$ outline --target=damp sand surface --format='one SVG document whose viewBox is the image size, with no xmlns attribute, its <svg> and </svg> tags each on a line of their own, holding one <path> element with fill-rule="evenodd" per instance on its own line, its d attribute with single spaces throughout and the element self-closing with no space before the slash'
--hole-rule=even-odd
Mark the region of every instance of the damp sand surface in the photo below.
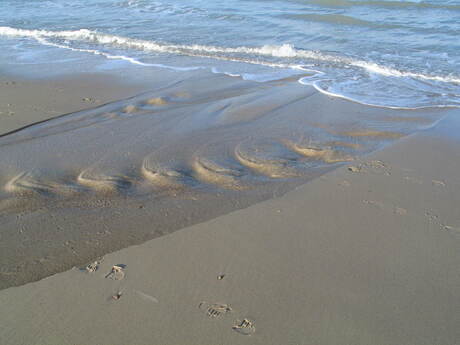
<svg viewBox="0 0 460 345">
<path fill-rule="evenodd" d="M 459 115 L 457 111 L 431 129 L 402 139 L 393 144 L 325 174 L 280 196 L 149 241 L 93 259 L 78 267 L 40 281 L 0 291 L 0 343 L 5 344 L 176 344 L 345 344 L 368 345 L 404 344 L 411 345 L 457 344 L 460 337 L 458 325 L 460 312 L 459 278 L 460 256 L 460 220 L 457 206 L 460 202 Z M 157 170 L 159 180 L 170 179 L 176 184 L 185 185 L 195 174 L 174 174 L 166 170 Z M 222 169 L 205 162 L 204 167 L 236 178 L 243 168 Z M 232 187 L 233 179 L 210 179 L 206 181 Z M 154 228 L 153 221 L 145 228 Z M 260 158 L 250 160 L 259 164 Z M 138 228 L 126 226 L 133 232 Z M 178 195 L 181 188 L 173 188 Z"/>
<path fill-rule="evenodd" d="M 40 87 L 49 88 L 59 82 L 71 86 L 62 88 L 63 97 L 34 94 L 34 98 L 27 97 L 27 90 L 33 89 L 33 82 L 20 83 L 10 79 L 1 88 L 15 88 L 15 98 L 23 92 L 24 103 L 12 102 L 9 108 L 18 109 L 15 122 L 10 122 L 0 139 L 0 173 L 1 269 L 0 288 L 24 284 L 86 263 L 112 251 L 143 242 L 283 194 L 296 187 L 344 164 L 358 164 L 367 155 L 391 144 L 400 138 L 429 127 L 449 112 L 437 109 L 411 110 L 393 110 L 369 107 L 325 96 L 314 89 L 288 79 L 264 83 L 259 83 L 203 72 L 158 74 L 155 80 L 146 80 L 143 85 L 115 88 L 114 82 L 105 89 L 99 86 L 92 93 L 84 86 L 72 86 L 75 81 L 40 81 Z M 72 97 L 79 100 L 62 116 L 45 113 L 35 116 L 21 109 L 26 106 L 47 108 L 54 99 L 63 106 Z M 99 103 L 82 107 L 81 99 L 99 99 Z M 403 120 L 416 117 L 425 119 L 420 121 Z"/>
<path fill-rule="evenodd" d="M 13 74 L 0 76 L 0 135 L 34 123 L 47 120 L 61 115 L 95 107 L 107 103 L 138 94 L 149 87 L 146 83 L 136 82 L 127 83 L 125 79 L 108 74 L 93 73 L 91 74 L 68 75 L 57 78 L 34 80 Z"/>
</svg>

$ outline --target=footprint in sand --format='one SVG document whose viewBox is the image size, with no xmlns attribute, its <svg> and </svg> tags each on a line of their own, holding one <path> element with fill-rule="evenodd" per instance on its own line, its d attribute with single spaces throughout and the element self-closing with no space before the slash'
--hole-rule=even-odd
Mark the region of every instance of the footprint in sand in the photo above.
<svg viewBox="0 0 460 345">
<path fill-rule="evenodd" d="M 432 185 L 436 187 L 445 187 L 446 185 L 447 184 L 443 181 L 439 180 L 432 180 Z"/>
<path fill-rule="evenodd" d="M 121 264 L 117 265 L 113 265 L 111 271 L 104 277 L 114 280 L 120 280 L 124 279 L 125 275 L 124 268 L 125 270 L 126 266 Z"/>
<path fill-rule="evenodd" d="M 254 322 L 249 319 L 245 318 L 242 320 L 237 320 L 236 324 L 232 327 L 233 330 L 240 334 L 248 336 L 254 334 L 255 332 L 255 327 Z"/>
<path fill-rule="evenodd" d="M 426 210 L 425 215 L 428 219 L 431 224 L 437 225 L 440 229 L 449 231 L 450 232 L 460 233 L 460 228 L 445 224 L 440 218 L 438 214 L 435 211 L 431 210 Z"/>
<path fill-rule="evenodd" d="M 425 215 L 428 219 L 431 222 L 438 223 L 439 221 L 439 216 L 432 210 L 427 210 L 425 213 Z"/>
<path fill-rule="evenodd" d="M 97 260 L 87 265 L 84 269 L 85 271 L 89 273 L 93 273 L 97 271 L 98 270 L 101 263 L 102 263 L 102 259 L 98 260 Z"/>
<path fill-rule="evenodd" d="M 376 174 L 391 175 L 391 169 L 387 164 L 382 161 L 378 160 L 371 160 L 373 161 L 365 162 L 364 163 L 354 166 L 347 167 L 349 171 L 355 173 L 371 173 Z"/>
<path fill-rule="evenodd" d="M 451 232 L 456 232 L 454 233 L 460 234 L 460 228 L 451 226 L 449 225 L 443 225 L 444 229 Z"/>
<path fill-rule="evenodd" d="M 226 314 L 231 312 L 232 310 L 227 304 L 215 303 L 209 303 L 204 301 L 199 304 L 198 308 L 205 314 L 210 318 L 218 318 L 223 316 Z"/>
</svg>

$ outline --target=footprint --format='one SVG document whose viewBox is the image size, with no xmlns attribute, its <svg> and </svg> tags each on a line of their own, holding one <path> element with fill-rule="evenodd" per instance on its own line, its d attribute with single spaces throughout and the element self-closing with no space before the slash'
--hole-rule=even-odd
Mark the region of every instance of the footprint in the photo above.
<svg viewBox="0 0 460 345">
<path fill-rule="evenodd" d="M 357 166 L 349 166 L 348 169 L 350 172 L 356 173 L 359 173 L 363 171 L 362 166 L 360 165 Z"/>
<path fill-rule="evenodd" d="M 425 213 L 425 215 L 428 219 L 430 221 L 435 223 L 439 223 L 439 216 L 431 210 L 427 210 Z"/>
<path fill-rule="evenodd" d="M 223 316 L 226 314 L 231 312 L 232 310 L 227 304 L 215 303 L 209 303 L 204 301 L 199 304 L 198 308 L 210 318 L 218 318 Z"/>
<path fill-rule="evenodd" d="M 455 227 L 448 225 L 443 225 L 445 230 L 452 231 L 456 231 L 454 232 L 460 233 L 460 228 Z"/>
<path fill-rule="evenodd" d="M 439 180 L 432 180 L 432 185 L 438 187 L 445 187 L 446 185 L 447 184 L 443 181 Z"/>
<path fill-rule="evenodd" d="M 445 230 L 447 230 L 451 232 L 460 232 L 460 228 L 457 228 L 453 226 L 445 224 L 440 218 L 438 214 L 435 211 L 431 210 L 426 210 L 425 215 L 428 219 L 428 221 L 435 225 L 437 225 L 440 229 Z"/>
<path fill-rule="evenodd" d="M 237 320 L 236 324 L 232 327 L 233 330 L 240 334 L 248 336 L 254 334 L 255 332 L 255 327 L 254 322 L 249 319 L 246 318 L 242 320 Z"/>
<path fill-rule="evenodd" d="M 366 162 L 365 165 L 368 169 L 369 171 L 373 173 L 380 174 L 391 175 L 391 169 L 387 164 L 380 160 L 371 160 L 373 161 Z"/>
<path fill-rule="evenodd" d="M 99 268 L 100 263 L 101 265 L 102 260 L 101 258 L 101 260 L 97 260 L 87 265 L 84 269 L 85 271 L 89 273 L 93 273 L 97 271 Z"/>
<path fill-rule="evenodd" d="M 386 164 L 382 161 L 378 160 L 373 160 L 354 166 L 347 167 L 349 171 L 355 173 L 369 173 L 378 174 L 391 175 L 391 168 Z"/>
<path fill-rule="evenodd" d="M 125 275 L 125 274 L 124 270 L 126 266 L 121 264 L 117 265 L 113 265 L 111 271 L 104 277 L 114 280 L 120 280 L 124 279 Z"/>
</svg>

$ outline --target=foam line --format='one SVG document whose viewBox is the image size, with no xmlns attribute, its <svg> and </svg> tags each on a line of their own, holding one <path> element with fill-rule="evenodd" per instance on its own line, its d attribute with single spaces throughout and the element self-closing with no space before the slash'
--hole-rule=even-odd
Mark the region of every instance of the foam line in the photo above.
<svg viewBox="0 0 460 345">
<path fill-rule="evenodd" d="M 418 79 L 460 84 L 460 76 L 453 75 L 449 76 L 443 76 L 424 74 L 400 70 L 372 62 L 357 59 L 345 56 L 340 56 L 309 50 L 298 49 L 290 44 L 274 45 L 266 45 L 259 47 L 248 47 L 244 46 L 234 47 L 224 47 L 208 45 L 194 44 L 188 45 L 170 44 L 101 33 L 86 29 L 63 31 L 35 30 L 20 29 L 2 26 L 0 30 L 0 36 L 19 37 L 30 37 L 38 40 L 49 38 L 64 39 L 70 41 L 79 41 L 145 51 L 203 57 L 250 63 L 287 68 L 299 68 L 299 65 L 266 62 L 255 59 L 248 59 L 217 55 L 214 54 L 241 54 L 253 56 L 264 56 L 282 58 L 300 58 L 331 62 L 358 67 L 366 70 L 371 73 L 394 77 L 408 77 Z M 124 58 L 128 60 L 132 58 L 111 55 L 112 58 Z M 132 59 L 133 63 L 145 64 L 137 60 Z"/>
</svg>

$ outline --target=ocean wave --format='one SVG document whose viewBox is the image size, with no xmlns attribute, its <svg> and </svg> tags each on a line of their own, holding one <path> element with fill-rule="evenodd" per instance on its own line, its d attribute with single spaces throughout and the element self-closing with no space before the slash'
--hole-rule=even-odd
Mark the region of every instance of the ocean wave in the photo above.
<svg viewBox="0 0 460 345">
<path fill-rule="evenodd" d="M 441 82 L 460 84 L 460 76 L 454 75 L 433 75 L 401 70 L 372 62 L 341 55 L 336 55 L 310 50 L 299 49 L 290 44 L 274 45 L 266 45 L 259 47 L 249 47 L 245 46 L 229 47 L 195 44 L 186 45 L 176 44 L 170 44 L 101 33 L 86 29 L 66 31 L 32 30 L 7 27 L 0 27 L 0 36 L 19 37 L 30 37 L 38 40 L 49 39 L 60 39 L 68 41 L 86 42 L 101 45 L 107 45 L 121 48 L 160 53 L 165 53 L 208 58 L 263 65 L 271 67 L 284 68 L 303 69 L 302 64 L 289 62 L 276 62 L 263 60 L 259 57 L 281 58 L 286 60 L 303 59 L 320 61 L 361 68 L 368 72 L 389 77 L 404 77 Z"/>
</svg>

